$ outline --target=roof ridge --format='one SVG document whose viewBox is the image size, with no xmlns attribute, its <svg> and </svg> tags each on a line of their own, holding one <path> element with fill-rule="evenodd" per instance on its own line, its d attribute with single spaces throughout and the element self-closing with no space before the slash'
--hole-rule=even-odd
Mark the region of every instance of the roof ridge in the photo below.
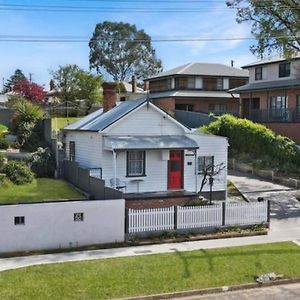
<svg viewBox="0 0 300 300">
<path fill-rule="evenodd" d="M 186 64 L 184 68 L 183 66 L 183 70 L 182 68 L 178 73 L 178 74 L 182 74 L 182 72 L 183 72 L 188 68 L 192 66 L 194 63 L 195 65 L 195 62 L 191 62 L 191 63 Z"/>
</svg>

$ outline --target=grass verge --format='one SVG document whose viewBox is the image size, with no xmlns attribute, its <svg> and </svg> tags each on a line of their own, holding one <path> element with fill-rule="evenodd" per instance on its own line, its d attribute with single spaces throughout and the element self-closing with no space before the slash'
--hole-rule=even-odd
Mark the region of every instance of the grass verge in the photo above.
<svg viewBox="0 0 300 300">
<path fill-rule="evenodd" d="M 57 131 L 78 120 L 80 118 L 76 117 L 70 117 L 68 118 L 60 117 L 58 118 L 52 118 L 51 121 L 52 130 L 55 131 Z"/>
<path fill-rule="evenodd" d="M 31 267 L 8 271 L 0 273 L 0 299 L 4 300 L 21 299 L 26 300 L 45 299 L 108 299 L 179 291 L 248 283 L 254 282 L 255 276 L 270 272 L 284 274 L 285 278 L 293 278 L 300 277 L 300 247 L 291 242 L 278 243 L 206 250 L 202 249 L 198 251 L 131 257 L 45 265 Z"/>
<path fill-rule="evenodd" d="M 64 180 L 60 180 L 45 178 L 37 178 L 39 179 L 34 179 L 32 183 L 27 184 L 23 185 L 15 185 L 5 179 L 0 186 L 0 204 L 16 203 L 21 202 L 34 202 L 51 200 L 60 199 L 81 199 L 85 197 L 79 193 L 67 184 Z"/>
</svg>

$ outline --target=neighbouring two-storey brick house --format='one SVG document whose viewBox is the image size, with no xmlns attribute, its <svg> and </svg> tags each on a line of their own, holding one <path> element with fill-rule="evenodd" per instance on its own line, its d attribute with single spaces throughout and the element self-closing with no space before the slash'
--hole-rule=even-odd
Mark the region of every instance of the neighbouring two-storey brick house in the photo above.
<svg viewBox="0 0 300 300">
<path fill-rule="evenodd" d="M 283 57 L 273 57 L 246 65 L 242 68 L 249 70 L 250 79 L 248 84 L 230 90 L 231 93 L 240 93 L 240 116 L 266 125 L 277 133 L 287 136 L 299 143 L 300 143 L 300 54 L 290 59 L 286 59 Z"/>
<path fill-rule="evenodd" d="M 176 110 L 182 110 L 207 113 L 223 114 L 228 112 L 235 114 L 239 114 L 239 94 L 227 93 L 228 90 L 248 83 L 248 71 L 220 64 L 212 63 L 203 63 L 193 62 L 158 74 L 145 80 L 149 90 L 151 100 L 166 111 L 172 113 Z"/>
</svg>

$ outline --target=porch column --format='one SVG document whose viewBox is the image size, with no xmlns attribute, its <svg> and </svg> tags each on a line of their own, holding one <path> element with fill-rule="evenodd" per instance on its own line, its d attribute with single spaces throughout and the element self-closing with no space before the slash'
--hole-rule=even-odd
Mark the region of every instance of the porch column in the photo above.
<svg viewBox="0 0 300 300">
<path fill-rule="evenodd" d="M 197 163 L 197 150 L 194 150 L 194 155 L 195 165 L 195 169 L 194 167 L 195 171 L 195 193 L 199 192 L 197 191 L 198 189 L 198 185 L 197 180 L 198 174 L 197 170 L 198 172 Z"/>
<path fill-rule="evenodd" d="M 112 151 L 113 155 L 113 185 L 114 189 L 116 189 L 116 185 L 117 171 L 117 156 L 115 151 L 114 150 Z"/>
</svg>

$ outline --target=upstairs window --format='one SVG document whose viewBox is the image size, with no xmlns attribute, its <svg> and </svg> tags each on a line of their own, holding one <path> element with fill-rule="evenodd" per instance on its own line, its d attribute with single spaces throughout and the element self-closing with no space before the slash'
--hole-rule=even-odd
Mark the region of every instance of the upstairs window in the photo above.
<svg viewBox="0 0 300 300">
<path fill-rule="evenodd" d="M 188 89 L 195 89 L 195 78 L 193 77 L 188 77 L 187 86 Z"/>
<path fill-rule="evenodd" d="M 214 156 L 199 156 L 198 159 L 198 173 L 201 174 L 205 174 L 205 173 L 209 174 L 213 174 L 214 170 Z"/>
<path fill-rule="evenodd" d="M 74 141 L 70 141 L 69 144 L 69 160 L 71 161 L 75 161 L 76 158 L 75 153 L 75 143 Z"/>
<path fill-rule="evenodd" d="M 255 70 L 255 80 L 262 80 L 262 67 L 256 67 Z"/>
<path fill-rule="evenodd" d="M 290 63 L 288 62 L 282 62 L 284 63 L 280 63 L 279 66 L 279 77 L 289 77 L 290 75 Z"/>
<path fill-rule="evenodd" d="M 127 154 L 127 176 L 130 177 L 141 176 L 145 176 L 145 151 L 128 151 Z"/>
<path fill-rule="evenodd" d="M 223 78 L 217 78 L 217 90 L 224 90 Z"/>
</svg>

